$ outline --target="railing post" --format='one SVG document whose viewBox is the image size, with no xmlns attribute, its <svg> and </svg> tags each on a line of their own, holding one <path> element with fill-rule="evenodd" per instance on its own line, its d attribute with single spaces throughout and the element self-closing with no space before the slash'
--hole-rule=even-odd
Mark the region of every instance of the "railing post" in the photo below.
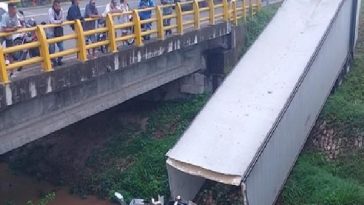
<svg viewBox="0 0 364 205">
<path fill-rule="evenodd" d="M 161 9 L 160 6 L 156 6 L 155 8 L 156 8 L 157 25 L 158 38 L 161 40 L 164 40 L 165 35 L 164 37 L 165 32 L 164 31 L 163 18 L 163 14 Z"/>
<path fill-rule="evenodd" d="M 243 10 L 242 9 L 243 13 L 242 16 L 243 14 L 243 19 L 245 23 L 246 21 L 246 15 L 247 17 L 246 10 L 246 0 L 243 0 L 242 4 Z"/>
<path fill-rule="evenodd" d="M 133 10 L 133 18 L 134 26 L 135 42 L 136 46 L 143 46 L 142 38 L 141 33 L 141 24 L 139 14 L 137 10 Z"/>
<path fill-rule="evenodd" d="M 252 0 L 249 0 L 249 12 L 251 19 L 253 16 L 254 9 Z"/>
<path fill-rule="evenodd" d="M 194 28 L 196 29 L 200 29 L 200 12 L 198 2 L 199 1 L 195 0 L 193 2 L 194 19 Z"/>
<path fill-rule="evenodd" d="M 49 45 L 47 39 L 46 34 L 42 26 L 37 26 L 36 29 L 36 35 L 38 40 L 40 44 L 39 51 L 40 49 L 40 55 L 43 59 L 42 68 L 43 66 L 44 71 L 49 72 L 49 71 L 53 71 L 50 55 L 49 50 Z"/>
<path fill-rule="evenodd" d="M 177 30 L 178 34 L 182 35 L 183 33 L 183 14 L 181 4 L 178 2 L 177 1 L 176 8 L 176 12 Z"/>
<path fill-rule="evenodd" d="M 77 45 L 79 49 L 78 58 L 79 60 L 83 62 L 87 61 L 87 56 L 86 45 L 84 33 L 82 25 L 80 20 L 75 20 L 75 30 L 77 37 Z"/>
<path fill-rule="evenodd" d="M 3 52 L 3 48 L 4 47 L 0 46 L 0 79 L 1 84 L 6 84 L 10 82 L 9 79 L 6 67 L 4 51 Z"/>
<path fill-rule="evenodd" d="M 262 1 L 260 0 L 256 0 L 258 1 L 257 5 L 258 9 L 258 11 L 260 11 L 262 7 Z"/>
<path fill-rule="evenodd" d="M 108 29 L 108 37 L 110 42 L 109 44 L 109 48 L 110 52 L 114 53 L 117 52 L 116 38 L 115 34 L 116 35 L 113 19 L 112 15 L 109 12 L 106 17 L 106 25 Z"/>
<path fill-rule="evenodd" d="M 214 0 L 210 0 L 208 1 L 209 11 L 209 21 L 210 25 L 214 25 L 215 23 L 215 11 Z"/>
<path fill-rule="evenodd" d="M 231 3 L 233 14 L 233 20 L 232 18 L 233 23 L 235 26 L 238 25 L 237 16 L 237 9 L 236 0 L 232 0 Z"/>
<path fill-rule="evenodd" d="M 223 14 L 224 18 L 223 16 L 224 21 L 229 21 L 229 5 L 227 0 L 223 0 L 223 12 L 224 16 Z"/>
</svg>

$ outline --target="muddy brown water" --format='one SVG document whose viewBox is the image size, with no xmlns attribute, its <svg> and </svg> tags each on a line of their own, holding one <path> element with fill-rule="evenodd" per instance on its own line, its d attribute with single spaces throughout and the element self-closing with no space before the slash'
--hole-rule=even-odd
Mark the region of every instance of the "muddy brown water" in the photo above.
<svg viewBox="0 0 364 205">
<path fill-rule="evenodd" d="M 48 183 L 37 180 L 26 176 L 18 175 L 13 174 L 6 163 L 0 163 L 0 205 L 7 205 L 7 203 L 12 202 L 11 205 L 25 205 L 27 201 L 31 200 L 34 202 L 38 202 L 42 194 L 46 193 L 55 192 L 56 196 L 54 200 L 47 205 L 113 205 L 110 202 L 101 200 L 93 196 L 90 196 L 85 199 L 70 194 L 67 187 L 57 187 L 53 186 Z"/>
</svg>

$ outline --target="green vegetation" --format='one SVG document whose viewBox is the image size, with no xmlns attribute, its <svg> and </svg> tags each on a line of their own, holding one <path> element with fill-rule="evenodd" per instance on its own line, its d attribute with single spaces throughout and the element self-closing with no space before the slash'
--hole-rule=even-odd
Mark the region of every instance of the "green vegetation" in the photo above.
<svg viewBox="0 0 364 205">
<path fill-rule="evenodd" d="M 87 162 L 87 169 L 93 170 L 85 174 L 82 182 L 76 186 L 73 191 L 82 194 L 97 193 L 100 197 L 112 198 L 114 192 L 117 191 L 123 194 L 126 199 L 133 197 L 150 197 L 158 194 L 169 195 L 168 180 L 165 164 L 166 159 L 165 154 L 173 145 L 208 99 L 208 95 L 203 95 L 184 102 L 172 102 L 162 103 L 156 110 L 149 114 L 148 124 L 145 131 L 139 131 L 131 126 L 126 132 L 115 134 L 101 150 L 97 150 Z"/>
<path fill-rule="evenodd" d="M 311 138 L 307 143 L 306 148 L 301 155 L 288 180 L 281 197 L 282 204 L 287 205 L 308 204 L 331 205 L 360 205 L 364 204 L 364 151 L 362 146 L 355 142 L 363 136 L 364 130 L 364 47 L 363 43 L 364 37 L 363 22 L 361 22 L 361 29 L 356 56 L 352 71 L 347 76 L 343 84 L 334 94 L 330 96 L 322 112 L 318 122 L 327 122 L 327 129 L 334 129 L 334 139 L 340 139 L 347 142 L 342 148 L 338 157 L 329 161 L 326 152 L 313 144 Z"/>
<path fill-rule="evenodd" d="M 334 95 L 330 96 L 322 114 L 322 118 L 329 122 L 330 124 L 337 125 L 341 128 L 348 134 L 358 134 L 358 132 L 362 132 L 364 128 L 364 73 L 364 52 L 358 52 L 354 62 L 353 71 L 349 73 L 347 78 L 344 84 L 337 91 Z"/>
<path fill-rule="evenodd" d="M 281 4 L 275 4 L 269 6 L 263 7 L 261 11 L 259 11 L 256 15 L 252 17 L 248 17 L 246 22 L 245 23 L 245 31 L 246 29 L 245 37 L 245 41 L 244 54 L 248 49 L 254 42 L 260 34 L 269 23 L 270 21 L 277 11 L 280 5 Z"/>
<path fill-rule="evenodd" d="M 317 204 L 328 205 L 362 205 L 364 202 L 364 182 L 351 177 L 350 176 L 352 172 L 354 177 L 358 171 L 363 173 L 363 166 L 356 165 L 348 159 L 348 161 L 328 162 L 325 157 L 319 153 L 305 152 L 298 161 L 289 179 L 282 195 L 283 201 L 285 205 Z M 360 165 L 364 165 L 362 161 Z"/>
<path fill-rule="evenodd" d="M 41 198 L 38 203 L 34 203 L 31 201 L 29 201 L 25 204 L 28 205 L 46 205 L 55 199 L 56 196 L 54 192 L 50 193 L 49 193 L 42 197 Z"/>
</svg>

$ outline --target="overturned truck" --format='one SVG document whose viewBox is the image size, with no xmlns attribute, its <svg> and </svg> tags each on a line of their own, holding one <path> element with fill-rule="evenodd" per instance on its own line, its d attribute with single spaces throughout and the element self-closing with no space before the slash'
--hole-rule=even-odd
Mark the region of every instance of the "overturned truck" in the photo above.
<svg viewBox="0 0 364 205">
<path fill-rule="evenodd" d="M 193 198 L 207 179 L 230 185 L 241 186 L 245 203 L 251 205 L 270 205 L 274 203 L 300 152 L 330 92 L 340 76 L 349 70 L 357 35 L 360 0 L 286 0 L 265 30 L 212 97 L 177 143 L 167 154 L 167 166 L 172 196 L 180 195 L 188 200 Z"/>
</svg>

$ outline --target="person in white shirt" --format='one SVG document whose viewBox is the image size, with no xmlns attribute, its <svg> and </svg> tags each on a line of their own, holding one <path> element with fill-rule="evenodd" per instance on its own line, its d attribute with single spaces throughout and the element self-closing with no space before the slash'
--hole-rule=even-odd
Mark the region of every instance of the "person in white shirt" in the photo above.
<svg viewBox="0 0 364 205">
<path fill-rule="evenodd" d="M 17 9 L 15 3 L 9 3 L 8 6 L 8 12 L 3 14 L 1 18 L 1 24 L 0 22 L 1 31 L 6 33 L 7 32 L 12 32 L 22 28 L 22 26 L 20 22 L 20 20 L 17 14 Z M 14 43 L 11 35 L 5 37 L 5 41 L 6 48 L 7 47 L 11 47 L 15 44 Z M 14 53 L 10 54 L 9 54 L 5 57 L 7 58 L 6 62 L 7 64 L 11 63 L 15 60 L 19 60 Z M 12 72 L 11 71 L 10 76 L 14 77 L 14 73 Z M 19 71 L 23 68 L 21 67 L 16 70 Z M 2 42 L 4 39 L 2 38 L 1 39 Z"/>
<path fill-rule="evenodd" d="M 59 24 L 59 26 L 51 28 L 48 29 L 48 35 L 47 33 L 48 38 L 60 37 L 64 35 L 64 30 L 61 24 L 63 23 L 65 19 L 63 9 L 61 8 L 60 1 L 58 0 L 54 0 L 52 7 L 48 10 L 48 16 L 50 25 L 51 24 Z M 52 44 L 49 45 L 49 50 L 50 54 L 56 53 L 55 52 L 56 48 L 56 44 L 60 53 L 62 50 L 63 52 L 64 48 L 63 41 Z M 62 59 L 62 57 L 60 57 L 56 59 L 52 59 L 53 66 L 61 65 L 63 64 Z"/>
<path fill-rule="evenodd" d="M 119 5 L 118 5 L 116 0 L 111 0 L 111 2 L 107 4 L 104 11 L 102 15 L 104 17 L 106 17 L 108 13 L 118 13 L 122 12 Z"/>
<path fill-rule="evenodd" d="M 120 0 L 120 5 L 119 7 L 122 13 L 125 13 L 131 11 L 129 4 L 128 5 L 127 0 Z M 126 23 L 131 21 L 132 18 L 130 14 L 124 14 L 120 19 L 120 24 Z M 129 28 L 126 28 L 121 31 L 123 36 L 127 35 L 130 30 Z"/>
</svg>

